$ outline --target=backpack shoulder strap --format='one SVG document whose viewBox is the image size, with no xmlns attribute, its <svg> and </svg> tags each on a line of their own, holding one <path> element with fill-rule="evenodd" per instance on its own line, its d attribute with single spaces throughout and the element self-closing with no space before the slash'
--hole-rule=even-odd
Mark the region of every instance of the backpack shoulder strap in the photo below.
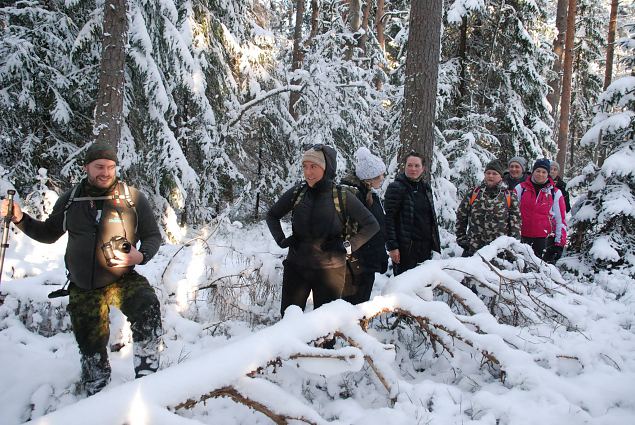
<svg viewBox="0 0 635 425">
<path fill-rule="evenodd" d="M 292 201 L 292 212 L 298 204 L 299 204 L 307 190 L 307 186 L 306 182 L 301 182 L 303 183 L 300 183 L 295 186 Z"/>
<path fill-rule="evenodd" d="M 472 206 L 475 201 L 478 197 L 480 193 L 480 185 L 473 189 L 473 190 L 469 200 L 469 205 Z"/>
<path fill-rule="evenodd" d="M 74 200 L 76 196 L 78 190 L 82 183 L 78 183 L 73 187 L 71 191 L 68 199 L 64 207 L 63 214 L 63 231 L 66 232 L 67 230 L 67 212 Z"/>
<path fill-rule="evenodd" d="M 347 223 L 346 208 L 346 202 L 347 190 L 343 189 L 342 185 L 338 184 L 333 184 L 333 197 L 335 209 L 342 224 L 344 229 L 345 229 Z"/>
<path fill-rule="evenodd" d="M 136 212 L 135 204 L 131 196 L 129 188 L 127 184 L 126 183 L 122 181 L 121 184 L 123 188 L 124 196 L 125 200 L 129 207 L 134 209 L 136 214 Z"/>
<path fill-rule="evenodd" d="M 132 209 L 134 213 L 136 218 L 135 225 L 135 234 L 137 233 L 138 229 L 138 215 L 137 211 L 136 206 L 131 196 L 129 188 L 126 182 L 120 181 L 120 185 L 122 188 L 124 193 L 123 198 L 126 203 L 128 207 Z M 118 210 L 118 212 L 121 217 L 121 214 Z"/>
</svg>

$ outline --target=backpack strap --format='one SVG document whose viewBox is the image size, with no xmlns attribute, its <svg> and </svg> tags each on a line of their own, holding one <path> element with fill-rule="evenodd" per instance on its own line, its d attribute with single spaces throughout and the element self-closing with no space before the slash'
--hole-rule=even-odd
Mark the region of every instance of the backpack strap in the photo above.
<svg viewBox="0 0 635 425">
<path fill-rule="evenodd" d="M 481 188 L 480 189 L 480 186 L 474 189 L 471 196 L 470 195 L 469 204 L 471 207 L 475 201 L 479 197 Z M 505 199 L 508 210 L 511 206 L 511 190 L 507 189 L 503 189 L 500 193 L 504 193 Z"/>
<path fill-rule="evenodd" d="M 308 188 L 306 182 L 302 182 L 304 183 L 297 184 L 294 191 L 292 205 L 292 212 L 298 204 L 299 204 L 302 199 Z"/>
<path fill-rule="evenodd" d="M 472 206 L 475 201 L 478 197 L 480 193 L 480 186 L 477 186 L 473 191 L 470 197 L 469 201 L 469 205 Z"/>
<path fill-rule="evenodd" d="M 74 202 L 76 193 L 79 188 L 81 184 L 82 183 L 79 183 L 75 185 L 71 191 L 69 198 L 66 203 L 64 207 L 63 214 L 64 214 L 63 221 L 63 231 L 66 232 L 67 230 L 67 212 L 73 202 Z"/>
<path fill-rule="evenodd" d="M 346 230 L 348 218 L 346 212 L 346 201 L 347 191 L 342 189 L 342 186 L 336 183 L 333 187 L 333 196 L 335 209 L 342 224 L 342 230 L 343 238 L 346 239 Z"/>
<path fill-rule="evenodd" d="M 117 202 L 124 200 L 129 208 L 133 209 L 135 216 L 138 216 L 135 203 L 132 199 L 128 185 L 124 182 L 119 181 L 119 186 L 123 187 L 123 194 L 120 194 L 118 190 L 112 195 L 92 197 L 88 196 L 82 197 L 75 197 L 77 191 L 81 185 L 81 182 L 74 186 L 68 200 L 65 205 L 63 212 L 64 213 L 63 224 L 63 231 L 67 232 L 67 212 L 73 202 L 109 200 L 114 200 Z M 135 224 L 135 234 L 138 229 L 138 218 Z M 117 212 L 121 215 L 119 211 Z"/>
<path fill-rule="evenodd" d="M 129 207 L 134 209 L 136 214 L 136 207 L 134 202 L 132 199 L 128 185 L 124 182 L 120 182 L 123 187 L 124 197 Z"/>
</svg>

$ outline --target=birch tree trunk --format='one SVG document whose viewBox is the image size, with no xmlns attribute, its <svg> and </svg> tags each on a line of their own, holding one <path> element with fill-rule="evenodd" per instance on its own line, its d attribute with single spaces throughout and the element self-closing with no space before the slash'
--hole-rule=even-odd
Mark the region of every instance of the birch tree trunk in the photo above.
<svg viewBox="0 0 635 425">
<path fill-rule="evenodd" d="M 440 36 L 442 20 L 442 0 L 413 0 L 411 4 L 407 55 L 406 62 L 404 92 L 404 103 L 400 133 L 401 149 L 399 157 L 400 162 L 409 151 L 414 150 L 422 154 L 425 160 L 425 174 L 429 179 L 434 143 L 434 131 L 439 57 L 440 53 Z"/>
<path fill-rule="evenodd" d="M 569 0 L 567 18 L 567 28 L 565 42 L 564 65 L 563 71 L 562 92 L 560 114 L 558 138 L 558 146 L 557 161 L 561 166 L 561 175 L 565 174 L 567 146 L 569 127 L 569 120 L 571 101 L 571 92 L 573 59 L 573 52 L 575 32 L 575 25 L 577 2 L 576 0 Z"/>
<path fill-rule="evenodd" d="M 124 85 L 125 81 L 125 48 L 127 37 L 127 7 L 126 0 L 106 0 L 104 6 L 104 14 L 102 44 L 102 51 L 99 80 L 99 87 L 95 110 L 95 118 L 93 130 L 96 143 L 106 143 L 110 145 L 116 150 L 121 136 L 123 113 Z"/>
</svg>

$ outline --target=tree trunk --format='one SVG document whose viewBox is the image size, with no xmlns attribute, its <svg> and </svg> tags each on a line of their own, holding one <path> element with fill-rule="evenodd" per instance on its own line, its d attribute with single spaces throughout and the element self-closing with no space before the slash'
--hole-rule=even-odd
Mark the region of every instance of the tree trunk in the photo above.
<svg viewBox="0 0 635 425">
<path fill-rule="evenodd" d="M 361 26 L 363 30 L 363 33 L 359 41 L 358 47 L 361 48 L 365 55 L 366 52 L 366 46 L 368 38 L 368 28 L 370 12 L 372 0 L 366 0 L 365 6 L 364 6 Z"/>
<path fill-rule="evenodd" d="M 384 7 L 385 3 L 385 0 L 377 0 L 377 10 L 375 19 L 376 25 L 377 40 L 380 48 L 383 53 L 385 53 L 385 40 L 384 31 L 385 27 L 384 16 L 385 11 Z"/>
<path fill-rule="evenodd" d="M 310 39 L 313 39 L 317 34 L 319 30 L 319 5 L 318 0 L 311 0 L 311 28 Z"/>
<path fill-rule="evenodd" d="M 551 106 L 552 110 L 552 116 L 554 121 L 557 119 L 560 96 L 562 64 L 564 49 L 565 37 L 567 26 L 567 12 L 568 0 L 558 0 L 557 6 L 556 27 L 558 33 L 553 42 L 553 47 L 556 57 L 554 61 L 552 70 L 555 74 L 555 78 L 548 83 L 551 88 L 551 92 L 548 94 L 547 99 Z"/>
<path fill-rule="evenodd" d="M 558 138 L 558 146 L 557 161 L 561 166 L 561 174 L 564 175 L 566 164 L 567 143 L 569 128 L 569 118 L 571 99 L 571 92 L 573 60 L 573 54 L 575 31 L 575 25 L 577 2 L 576 0 L 569 0 L 567 19 L 567 27 L 565 43 L 564 66 L 563 71 L 562 92 L 560 114 Z"/>
<path fill-rule="evenodd" d="M 457 108 L 457 116 L 461 117 L 463 114 L 461 109 L 461 105 L 466 95 L 466 83 L 465 79 L 466 75 L 467 57 L 466 59 L 467 51 L 467 18 L 465 15 L 462 19 L 462 23 L 460 29 L 460 35 L 458 56 L 459 60 L 459 95 L 455 104 Z"/>
<path fill-rule="evenodd" d="M 100 66 L 99 87 L 95 110 L 95 118 L 93 131 L 96 143 L 106 143 L 117 149 L 121 134 L 123 115 L 123 109 L 125 74 L 125 48 L 127 36 L 127 9 L 126 0 L 106 0 L 104 6 L 104 12 L 101 62 Z"/>
<path fill-rule="evenodd" d="M 302 67 L 304 55 L 302 44 L 302 26 L 305 9 L 305 0 L 297 0 L 296 5 L 296 13 L 294 33 L 293 37 L 294 41 L 292 57 L 292 72 Z M 296 105 L 300 97 L 300 93 L 293 91 L 290 94 L 289 111 L 293 118 L 297 120 L 298 116 Z M 300 83 L 294 78 L 291 83 L 294 85 Z"/>
<path fill-rule="evenodd" d="M 401 147 L 400 160 L 412 149 L 424 155 L 426 175 L 429 179 L 434 143 L 434 128 L 436 104 L 438 69 L 440 50 L 440 36 L 442 20 L 442 0 L 413 0 L 411 4 L 407 55 L 406 62 L 404 92 L 404 102 L 400 134 Z"/>
<path fill-rule="evenodd" d="M 611 5 L 609 27 L 608 35 L 607 39 L 606 62 L 605 74 L 604 81 L 604 91 L 609 86 L 612 80 L 613 63 L 614 55 L 614 49 L 616 29 L 617 18 L 618 0 L 612 0 Z"/>
<path fill-rule="evenodd" d="M 360 0 L 348 0 L 348 5 L 349 7 L 347 16 L 347 20 L 349 28 L 352 34 L 357 34 L 361 25 L 361 7 Z M 355 46 L 358 45 L 359 41 L 355 43 L 352 39 L 348 39 L 346 48 L 345 59 L 350 60 L 353 56 Z"/>
<path fill-rule="evenodd" d="M 377 8 L 375 18 L 376 37 L 383 57 L 385 57 L 385 41 L 384 30 L 385 26 L 384 17 L 384 0 L 377 0 Z M 383 86 L 383 82 L 378 71 L 378 73 L 373 79 L 375 86 L 377 90 L 381 90 Z M 383 63 L 381 63 L 377 66 L 381 69 L 383 69 Z M 370 4 L 371 0 L 368 0 Z"/>
</svg>

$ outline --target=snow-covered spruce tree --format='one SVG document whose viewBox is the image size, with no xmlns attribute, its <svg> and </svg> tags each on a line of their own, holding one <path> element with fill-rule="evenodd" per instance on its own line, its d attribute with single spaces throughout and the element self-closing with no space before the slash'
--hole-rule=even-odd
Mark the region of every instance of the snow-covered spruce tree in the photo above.
<svg viewBox="0 0 635 425">
<path fill-rule="evenodd" d="M 0 8 L 0 112 L 0 164 L 9 171 L 7 178 L 11 180 L 20 192 L 27 192 L 36 182 L 38 169 L 42 167 L 48 169 L 52 176 L 59 178 L 63 166 L 84 142 L 90 133 L 94 93 L 94 86 L 86 83 L 86 76 L 92 73 L 98 57 L 91 49 L 75 56 L 74 49 L 78 40 L 78 28 L 85 21 L 93 7 L 89 5 L 67 8 L 62 0 L 52 0 L 47 2 L 33 1 L 3 2 L 5 6 Z M 71 180 L 77 179 L 77 175 L 70 175 Z"/>
<path fill-rule="evenodd" d="M 371 60 L 376 49 L 375 45 L 370 42 L 366 52 L 356 46 L 360 34 L 351 32 L 349 25 L 342 17 L 345 13 L 346 5 L 333 3 L 320 10 L 319 27 L 317 33 L 310 40 L 304 56 L 304 66 L 289 77 L 303 87 L 302 94 L 296 107 L 299 113 L 299 117 L 296 123 L 296 135 L 301 145 L 321 141 L 334 144 L 342 156 L 350 165 L 353 154 L 359 146 L 366 146 L 387 159 L 384 150 L 383 140 L 388 122 L 387 112 L 383 102 L 392 87 L 385 85 L 379 91 L 375 86 L 374 80 L 376 73 Z M 345 168 L 343 161 L 340 168 Z"/>
<path fill-rule="evenodd" d="M 581 145 L 594 145 L 602 151 L 606 152 L 606 158 L 599 166 L 591 163 L 582 170 L 582 175 L 575 178 L 570 185 L 582 187 L 586 192 L 576 203 L 573 210 L 572 224 L 574 231 L 571 249 L 590 264 L 594 271 L 607 270 L 612 271 L 619 270 L 635 278 L 635 189 L 635 76 L 627 76 L 614 81 L 600 97 L 592 128 L 582 137 Z M 635 63 L 635 34 L 630 26 L 631 38 L 622 41 L 622 45 L 630 51 L 630 55 L 626 59 L 628 65 L 632 70 Z"/>
<path fill-rule="evenodd" d="M 161 206 L 164 212 L 176 212 L 181 222 L 205 222 L 233 199 L 236 183 L 243 179 L 230 158 L 231 144 L 222 139 L 218 131 L 217 116 L 224 108 L 223 101 L 234 91 L 226 60 L 226 27 L 214 17 L 224 10 L 213 10 L 209 1 L 186 2 L 129 2 L 129 9 L 128 94 L 126 105 L 128 132 L 125 131 L 120 146 L 128 160 L 124 167 L 129 174 L 142 181 L 157 195 L 155 202 L 167 201 Z M 238 10 L 232 2 L 224 6 Z"/>
<path fill-rule="evenodd" d="M 395 91 L 393 86 L 386 84 L 377 89 L 375 79 L 380 71 L 372 64 L 381 60 L 374 37 L 368 37 L 362 49 L 360 42 L 362 31 L 353 32 L 343 16 L 348 6 L 336 4 L 312 4 L 319 20 L 303 20 L 302 34 L 303 62 L 298 70 L 290 72 L 292 38 L 288 30 L 294 26 L 286 18 L 295 14 L 284 8 L 295 6 L 271 1 L 271 13 L 258 13 L 260 19 L 253 29 L 256 33 L 250 54 L 259 56 L 259 64 L 245 57 L 239 72 L 233 73 L 240 86 L 239 94 L 228 105 L 227 136 L 242 141 L 239 145 L 245 165 L 240 169 L 252 183 L 252 190 L 259 198 L 247 201 L 249 217 L 254 211 L 251 206 L 255 204 L 261 218 L 268 205 L 278 198 L 282 190 L 300 178 L 300 154 L 306 146 L 315 143 L 326 143 L 335 146 L 340 153 L 338 168 L 341 176 L 350 167 L 353 154 L 359 146 L 366 146 L 388 160 L 384 142 L 390 127 L 388 120 L 390 112 L 387 108 Z M 289 92 L 301 93 L 295 107 L 298 116 L 295 120 L 288 111 Z"/>
<path fill-rule="evenodd" d="M 550 68 L 552 57 L 548 38 L 542 31 L 546 25 L 544 1 L 530 2 L 511 2 L 500 0 L 482 3 L 457 0 L 448 4 L 442 54 L 446 61 L 454 58 L 459 61 L 459 84 L 453 107 L 446 109 L 444 115 L 439 117 L 452 140 L 460 140 L 461 134 L 472 132 L 477 142 L 496 156 L 504 160 L 519 154 L 531 159 L 555 151 L 551 130 L 552 122 L 545 99 L 548 89 L 546 76 Z M 468 149 L 468 155 L 474 154 Z"/>
</svg>

